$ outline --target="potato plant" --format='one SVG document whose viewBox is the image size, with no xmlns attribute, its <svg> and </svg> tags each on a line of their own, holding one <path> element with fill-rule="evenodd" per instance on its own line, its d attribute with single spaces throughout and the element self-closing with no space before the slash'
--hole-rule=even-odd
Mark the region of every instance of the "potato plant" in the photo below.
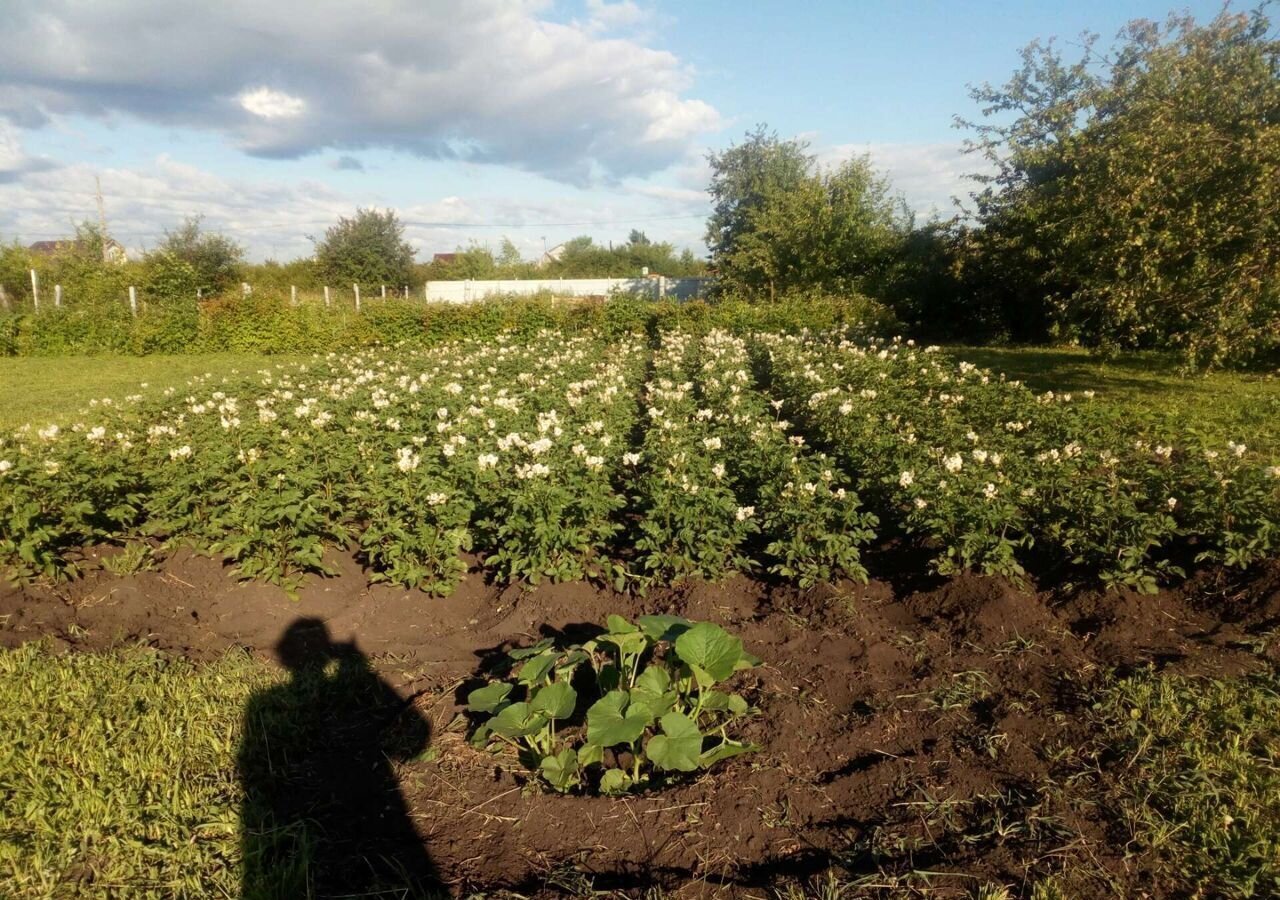
<svg viewBox="0 0 1280 900">
<path fill-rule="evenodd" d="M 642 616 L 634 623 L 612 614 L 602 634 L 581 644 L 560 643 L 551 638 L 508 652 L 508 674 L 468 693 L 467 708 L 476 724 L 470 740 L 475 747 L 512 754 L 548 788 L 563 793 L 575 791 L 616 795 L 656 787 L 681 774 L 708 769 L 723 760 L 759 749 L 732 736 L 734 724 L 753 711 L 745 698 L 721 688 L 737 673 L 760 663 L 743 649 L 741 641 L 716 625 L 672 616 Z"/>
<path fill-rule="evenodd" d="M 1194 545 L 1199 558 L 1243 566 L 1274 553 L 1280 516 L 1280 469 L 1249 458 L 1243 444 L 1214 448 L 1146 431 L 1140 423 L 1120 422 L 1093 402 L 1093 395 L 1034 394 L 1021 385 L 910 342 L 855 343 L 759 334 L 752 342 L 759 363 L 767 369 L 774 389 L 810 435 L 860 478 L 858 486 L 882 521 L 938 549 L 934 567 L 942 573 L 973 569 L 1020 580 L 1033 560 L 1047 571 L 1071 569 L 1110 585 L 1149 591 L 1183 574 L 1178 551 Z"/>
<path fill-rule="evenodd" d="M 1280 467 L 1236 441 L 1218 447 L 1141 421 L 1121 421 L 1089 395 L 1042 394 L 912 341 L 853 342 L 834 336 L 665 331 L 650 345 L 634 336 L 611 339 L 553 331 L 328 356 L 220 378 L 196 376 L 181 390 L 93 400 L 72 427 L 27 426 L 0 437 L 0 565 L 11 579 L 75 577 L 81 548 L 89 544 L 188 546 L 229 559 L 241 574 L 296 592 L 308 578 L 329 572 L 333 551 L 353 552 L 373 579 L 442 595 L 451 592 L 476 559 L 503 582 L 597 579 L 625 589 L 688 578 L 719 578 L 737 572 L 764 573 L 805 587 L 842 578 L 867 578 L 862 550 L 877 537 L 905 536 L 932 551 L 938 572 L 980 571 L 1019 580 L 1040 577 L 1154 591 L 1198 562 L 1244 568 L 1280 550 Z"/>
</svg>

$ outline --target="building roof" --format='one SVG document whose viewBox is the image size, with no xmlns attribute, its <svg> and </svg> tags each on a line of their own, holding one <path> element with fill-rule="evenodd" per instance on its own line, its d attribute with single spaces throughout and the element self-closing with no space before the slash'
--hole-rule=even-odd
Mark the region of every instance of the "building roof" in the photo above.
<svg viewBox="0 0 1280 900">
<path fill-rule="evenodd" d="M 86 243 L 73 238 L 67 239 L 36 241 L 28 246 L 28 251 L 38 255 L 51 256 L 64 251 L 79 248 Z M 105 242 L 109 257 L 118 260 L 123 260 L 127 256 L 125 248 L 115 238 L 108 237 Z"/>
</svg>

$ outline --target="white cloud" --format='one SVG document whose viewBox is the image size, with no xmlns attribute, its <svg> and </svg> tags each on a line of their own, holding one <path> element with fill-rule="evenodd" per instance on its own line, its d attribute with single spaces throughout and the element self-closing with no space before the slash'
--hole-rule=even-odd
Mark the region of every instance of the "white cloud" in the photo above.
<svg viewBox="0 0 1280 900">
<path fill-rule="evenodd" d="M 17 172 L 25 162 L 26 156 L 16 129 L 0 119 L 0 172 Z"/>
<path fill-rule="evenodd" d="M 155 245 L 188 215 L 203 215 L 205 227 L 222 232 L 246 246 L 252 259 L 308 257 L 313 249 L 308 236 L 321 236 L 325 229 L 360 206 L 385 206 L 378 196 L 352 194 L 309 180 L 286 182 L 223 177 L 164 154 L 143 166 L 107 169 L 86 163 L 69 164 L 55 171 L 29 171 L 7 182 L 0 178 L 0 241 L 16 238 L 24 242 L 69 236 L 74 222 L 95 219 L 95 175 L 101 175 L 110 232 L 136 254 Z M 527 258 L 541 253 L 543 236 L 551 246 L 577 234 L 593 234 L 600 241 L 624 239 L 630 227 L 647 228 L 651 236 L 698 248 L 702 219 L 667 219 L 673 215 L 683 216 L 689 208 L 686 196 L 665 197 L 659 192 L 623 187 L 610 191 L 566 191 L 553 198 L 525 202 L 508 195 L 447 195 L 394 206 L 420 259 L 476 241 L 496 247 L 503 236 L 510 236 Z"/>
<path fill-rule="evenodd" d="M 648 14 L 631 0 L 621 0 L 621 2 L 610 3 L 605 0 L 588 0 L 586 5 L 589 17 L 588 27 L 595 31 L 610 31 L 634 26 L 648 19 Z"/>
<path fill-rule="evenodd" d="M 549 21 L 544 0 L 386 0 L 374 11 L 346 0 L 316 0 L 306 5 L 256 0 L 113 0 L 109 3 L 46 0 L 7 7 L 0 35 L 0 115 L 29 128 L 58 115 L 134 116 L 152 123 L 220 132 L 249 154 L 287 159 L 327 149 L 344 152 L 382 146 L 436 159 L 463 159 L 511 166 L 575 183 L 642 175 L 664 169 L 722 123 L 714 107 L 689 95 L 694 72 L 674 54 L 647 46 L 637 38 L 605 36 L 641 21 L 647 13 L 632 2 L 590 4 L 588 23 Z"/>
<path fill-rule="evenodd" d="M 48 159 L 31 157 L 25 150 L 18 129 L 0 117 L 0 184 L 13 181 L 28 173 L 47 170 L 55 167 Z"/>
<path fill-rule="evenodd" d="M 858 155 L 869 155 L 876 169 L 889 177 L 895 192 L 900 193 L 921 221 L 935 214 L 945 218 L 957 212 L 952 198 L 966 199 L 976 185 L 967 175 L 988 171 L 988 167 L 982 158 L 965 154 L 960 143 L 941 142 L 937 143 L 851 143 L 818 148 L 815 153 L 820 164 L 831 166 Z"/>
<path fill-rule="evenodd" d="M 241 106 L 250 113 L 265 119 L 295 118 L 303 114 L 307 104 L 303 99 L 264 87 L 259 88 L 241 93 L 238 99 Z"/>
</svg>

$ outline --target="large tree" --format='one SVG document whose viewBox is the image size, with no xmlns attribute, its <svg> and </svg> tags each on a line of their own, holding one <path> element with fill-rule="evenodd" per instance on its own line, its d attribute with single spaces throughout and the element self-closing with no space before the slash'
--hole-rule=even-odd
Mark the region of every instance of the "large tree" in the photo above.
<svg viewBox="0 0 1280 900">
<path fill-rule="evenodd" d="M 974 199 L 981 228 L 974 243 L 980 260 L 1023 305 L 1042 304 L 1059 337 L 1074 338 L 1101 348 L 1154 346 L 1178 348 L 1192 366 L 1203 367 L 1280 352 L 1280 47 L 1262 10 L 1246 14 L 1225 11 L 1203 26 L 1186 16 L 1171 16 L 1163 25 L 1143 20 L 1128 23 L 1110 52 L 1100 52 L 1095 37 L 1087 35 L 1079 59 L 1067 62 L 1053 42 L 1026 47 L 1021 68 L 1003 87 L 983 86 L 972 91 L 987 118 L 981 123 L 962 123 L 977 130 L 973 148 L 987 157 L 995 172 Z"/>
<path fill-rule="evenodd" d="M 358 284 L 368 289 L 384 284 L 394 286 L 407 285 L 412 279 L 415 250 L 404 240 L 402 226 L 393 210 L 358 209 L 353 218 L 342 217 L 336 225 L 329 228 L 322 239 L 314 243 L 317 266 L 325 279 L 332 284 Z"/>
<path fill-rule="evenodd" d="M 194 273 L 195 286 L 204 293 L 216 293 L 232 287 L 239 282 L 245 253 L 243 247 L 227 236 L 203 230 L 200 215 L 186 218 L 175 231 L 166 231 L 164 239 L 154 253 L 159 257 L 184 264 Z"/>
<path fill-rule="evenodd" d="M 708 157 L 713 171 L 710 189 L 714 208 L 708 224 L 707 241 L 721 286 L 756 296 L 768 296 L 794 289 L 859 290 L 886 268 L 910 223 L 903 205 L 891 195 L 888 181 L 876 173 L 866 158 L 854 158 L 833 169 L 823 169 L 809 153 L 805 141 L 782 140 L 762 126 L 748 134 L 745 142 Z"/>
</svg>

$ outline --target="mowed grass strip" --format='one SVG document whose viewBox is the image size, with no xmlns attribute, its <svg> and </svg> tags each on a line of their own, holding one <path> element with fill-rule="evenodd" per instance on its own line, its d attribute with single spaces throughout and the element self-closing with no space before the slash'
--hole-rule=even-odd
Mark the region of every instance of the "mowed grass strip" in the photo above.
<svg viewBox="0 0 1280 900">
<path fill-rule="evenodd" d="M 217 377 L 250 374 L 261 369 L 298 361 L 301 357 L 269 356 L 259 354 L 221 353 L 217 354 L 165 355 L 138 357 L 95 356 L 47 357 L 0 357 L 0 431 L 7 431 L 28 423 L 40 426 L 51 424 L 68 425 L 75 422 L 91 401 L 106 398 L 117 400 L 135 393 L 154 396 L 167 387 L 179 388 L 190 378 L 208 373 Z"/>
<path fill-rule="evenodd" d="M 1280 897 L 1280 676 L 1275 673 L 1232 680 L 1154 674 L 1149 670 L 1117 681 L 1104 693 L 1096 711 L 1106 736 L 1101 752 L 1110 760 L 1105 779 L 1110 785 L 1109 801 L 1119 811 L 1135 840 L 1135 851 L 1153 850 L 1159 857 L 1165 874 L 1185 887 L 1188 896 L 1243 897 Z"/>
<path fill-rule="evenodd" d="M 0 893 L 12 898 L 88 897 L 228 897 L 240 895 L 239 822 L 241 800 L 235 759 L 247 699 L 275 677 L 268 668 L 235 651 L 206 666 L 136 647 L 109 654 L 56 654 L 36 643 L 0 653 L 0 834 Z"/>
<path fill-rule="evenodd" d="M 1135 421 L 1148 420 L 1172 434 L 1196 433 L 1213 443 L 1223 445 L 1228 441 L 1244 442 L 1252 449 L 1273 457 L 1280 456 L 1280 373 L 1217 372 L 1201 375 L 1180 375 L 1177 358 L 1158 353 L 1129 353 L 1104 361 L 1079 348 L 1021 348 L 950 346 L 945 349 L 954 356 L 1020 380 L 1036 391 L 1074 392 L 1097 391 L 1099 400 L 1114 406 Z"/>
</svg>

